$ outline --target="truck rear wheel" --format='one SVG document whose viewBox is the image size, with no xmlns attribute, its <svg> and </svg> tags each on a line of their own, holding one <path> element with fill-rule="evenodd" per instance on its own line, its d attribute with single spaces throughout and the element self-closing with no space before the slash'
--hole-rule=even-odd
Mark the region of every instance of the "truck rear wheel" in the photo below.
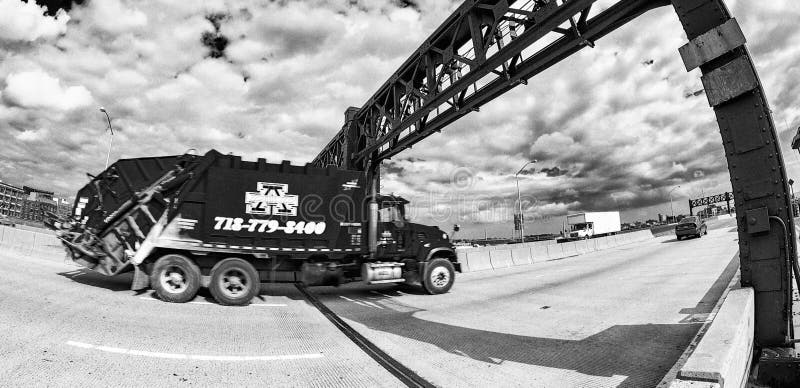
<svg viewBox="0 0 800 388">
<path fill-rule="evenodd" d="M 201 284 L 201 274 L 197 265 L 191 260 L 184 256 L 176 254 L 169 254 L 159 258 L 155 263 L 151 275 L 150 283 L 154 290 L 161 300 L 174 303 L 184 303 L 194 298 Z"/>
<path fill-rule="evenodd" d="M 233 305 L 237 306 L 246 305 L 260 292 L 260 281 L 258 273 L 250 263 L 242 259 L 236 258 L 228 258 L 219 262 L 212 268 L 209 289 L 212 295 L 217 302 L 222 305 Z"/>
<path fill-rule="evenodd" d="M 445 293 L 449 291 L 453 284 L 455 279 L 455 271 L 453 265 L 449 260 L 442 258 L 435 258 L 426 264 L 422 284 L 424 289 L 427 293 L 432 295 Z"/>
</svg>

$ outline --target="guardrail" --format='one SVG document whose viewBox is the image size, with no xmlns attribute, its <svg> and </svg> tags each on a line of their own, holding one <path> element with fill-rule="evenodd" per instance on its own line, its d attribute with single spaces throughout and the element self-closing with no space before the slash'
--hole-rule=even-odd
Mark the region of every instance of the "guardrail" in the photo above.
<svg viewBox="0 0 800 388">
<path fill-rule="evenodd" d="M 545 241 L 472 248 L 457 249 L 458 260 L 462 267 L 463 272 L 471 272 L 507 268 L 513 266 L 526 265 L 544 261 L 554 260 L 602 250 L 636 242 L 652 239 L 653 235 L 648 229 L 634 232 L 584 240 L 556 244 L 551 241 Z"/>
</svg>

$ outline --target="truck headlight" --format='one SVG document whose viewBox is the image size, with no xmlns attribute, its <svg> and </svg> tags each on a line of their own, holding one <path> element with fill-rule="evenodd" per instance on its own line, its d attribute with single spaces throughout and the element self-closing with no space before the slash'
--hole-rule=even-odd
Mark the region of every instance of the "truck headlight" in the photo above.
<svg viewBox="0 0 800 388">
<path fill-rule="evenodd" d="M 442 237 L 445 241 L 446 239 L 447 241 L 448 237 L 447 233 L 443 233 Z"/>
</svg>

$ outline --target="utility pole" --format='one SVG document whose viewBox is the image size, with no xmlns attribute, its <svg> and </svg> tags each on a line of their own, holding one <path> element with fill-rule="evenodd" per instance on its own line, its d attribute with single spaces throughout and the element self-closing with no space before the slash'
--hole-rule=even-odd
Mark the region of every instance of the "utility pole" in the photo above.
<svg viewBox="0 0 800 388">
<path fill-rule="evenodd" d="M 108 113 L 104 107 L 100 107 L 100 111 L 106 115 L 108 124 L 108 130 L 110 130 L 110 138 L 109 145 L 107 153 L 107 157 L 105 165 L 105 169 L 107 169 L 109 164 L 110 159 L 110 155 L 113 145 L 113 137 L 114 133 L 109 114 Z"/>
<path fill-rule="evenodd" d="M 674 208 L 673 207 L 672 192 L 677 189 L 681 187 L 679 184 L 669 191 L 670 203 L 671 213 L 673 222 L 675 222 Z"/>
<path fill-rule="evenodd" d="M 519 174 L 530 164 L 536 163 L 538 160 L 534 159 L 529 161 L 524 165 L 522 167 L 515 175 L 516 183 L 518 194 L 519 217 L 520 235 L 520 239 L 524 244 L 524 220 L 521 199 L 521 193 L 519 183 Z"/>
</svg>

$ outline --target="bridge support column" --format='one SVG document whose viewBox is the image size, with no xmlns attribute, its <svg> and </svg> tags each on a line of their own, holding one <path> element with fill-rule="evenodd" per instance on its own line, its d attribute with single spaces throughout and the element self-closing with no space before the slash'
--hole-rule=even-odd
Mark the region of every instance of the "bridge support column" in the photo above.
<svg viewBox="0 0 800 388">
<path fill-rule="evenodd" d="M 700 67 L 706 95 L 717 117 L 729 169 L 738 226 L 742 286 L 754 287 L 755 293 L 755 344 L 761 347 L 787 347 L 792 323 L 791 310 L 791 270 L 789 258 L 796 257 L 795 238 L 786 175 L 773 120 L 759 79 L 745 45 L 744 36 L 722 0 L 672 0 L 673 5 L 690 42 L 680 50 L 688 71 Z"/>
</svg>

